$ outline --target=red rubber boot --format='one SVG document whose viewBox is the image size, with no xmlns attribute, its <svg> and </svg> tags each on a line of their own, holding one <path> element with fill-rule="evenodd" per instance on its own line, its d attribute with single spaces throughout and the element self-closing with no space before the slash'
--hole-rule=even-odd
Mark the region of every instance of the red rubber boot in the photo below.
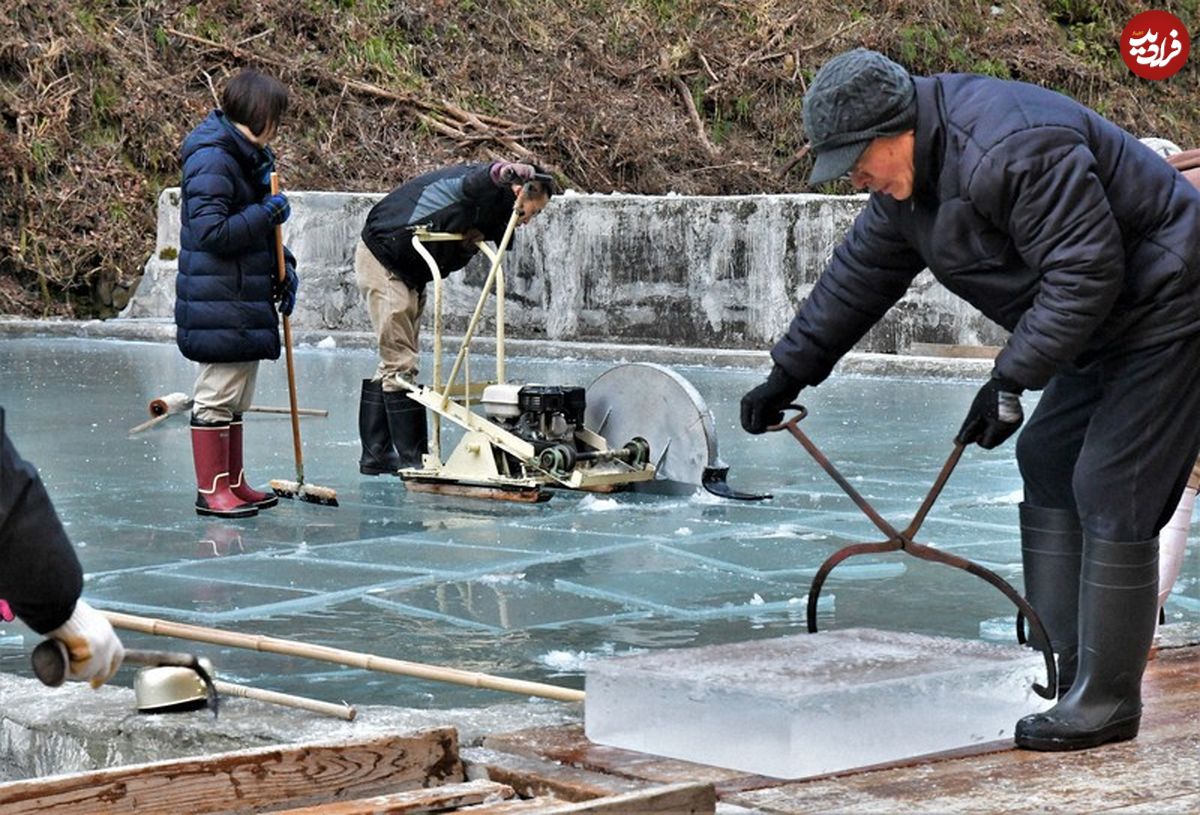
<svg viewBox="0 0 1200 815">
<path fill-rule="evenodd" d="M 191 428 L 193 455 L 198 488 L 195 506 L 197 514 L 217 516 L 228 518 L 244 518 L 256 515 L 258 511 L 254 505 L 244 501 L 231 492 L 229 474 L 229 450 L 230 426 L 226 424 L 205 425 L 193 420 Z"/>
<path fill-rule="evenodd" d="M 279 498 L 274 494 L 259 491 L 248 485 L 244 475 L 243 444 L 243 422 L 240 414 L 235 414 L 229 428 L 229 471 L 231 483 L 230 491 L 241 500 L 254 506 L 260 510 L 276 506 Z"/>
</svg>

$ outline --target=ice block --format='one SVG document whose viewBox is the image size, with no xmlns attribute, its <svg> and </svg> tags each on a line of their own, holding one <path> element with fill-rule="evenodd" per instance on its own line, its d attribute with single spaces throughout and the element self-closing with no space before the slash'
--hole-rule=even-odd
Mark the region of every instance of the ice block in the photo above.
<svg viewBox="0 0 1200 815">
<path fill-rule="evenodd" d="M 656 651 L 597 661 L 589 665 L 586 677 L 585 727 L 588 738 L 597 743 L 780 778 L 802 778 L 1010 738 L 1018 718 L 1052 705 L 1032 691 L 1032 682 L 1047 682 L 1041 653 L 1021 646 L 858 628 L 738 643 Z"/>
</svg>

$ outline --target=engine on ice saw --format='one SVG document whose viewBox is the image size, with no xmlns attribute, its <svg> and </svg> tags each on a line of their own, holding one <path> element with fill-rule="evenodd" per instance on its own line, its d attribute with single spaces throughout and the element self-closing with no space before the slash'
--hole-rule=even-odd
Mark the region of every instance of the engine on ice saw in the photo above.
<svg viewBox="0 0 1200 815">
<path fill-rule="evenodd" d="M 649 459 L 649 445 L 644 438 L 635 437 L 619 449 L 595 449 L 582 442 L 580 436 L 585 436 L 584 419 L 587 406 L 585 387 L 536 384 L 506 384 L 490 384 L 482 394 L 482 405 L 490 419 L 508 431 L 533 445 L 538 453 L 538 464 L 547 471 L 558 474 L 570 473 L 580 461 L 621 460 L 635 467 L 643 467 Z"/>
</svg>

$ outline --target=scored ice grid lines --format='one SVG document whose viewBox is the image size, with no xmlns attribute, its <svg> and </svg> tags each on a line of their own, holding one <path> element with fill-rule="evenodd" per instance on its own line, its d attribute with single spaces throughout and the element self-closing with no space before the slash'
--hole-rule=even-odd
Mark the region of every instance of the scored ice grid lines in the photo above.
<svg viewBox="0 0 1200 815">
<path fill-rule="evenodd" d="M 593 597 L 563 589 L 557 582 L 532 579 L 524 572 L 464 580 L 443 581 L 374 592 L 363 601 L 392 609 L 402 614 L 415 614 L 460 626 L 490 630 L 496 632 L 554 627 L 583 621 L 612 620 L 640 610 L 636 606 L 614 599 Z"/>
</svg>

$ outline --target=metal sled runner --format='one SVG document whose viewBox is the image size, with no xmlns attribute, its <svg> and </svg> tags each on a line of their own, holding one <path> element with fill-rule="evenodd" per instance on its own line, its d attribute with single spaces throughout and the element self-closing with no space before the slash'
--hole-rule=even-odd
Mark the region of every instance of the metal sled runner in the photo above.
<svg viewBox="0 0 1200 815">
<path fill-rule="evenodd" d="M 817 604 L 822 586 L 832 570 L 840 563 L 854 555 L 903 551 L 917 558 L 958 568 L 984 580 L 1004 594 L 1018 609 L 1016 628 L 1017 639 L 1022 644 L 1027 643 L 1022 620 L 1027 620 L 1045 660 L 1048 679 L 1045 686 L 1034 683 L 1033 690 L 1043 698 L 1052 699 L 1056 697 L 1057 669 L 1048 634 L 1032 606 L 1005 580 L 993 572 L 969 560 L 916 542 L 914 538 L 961 457 L 965 447 L 957 442 L 911 522 L 903 531 L 899 531 L 883 518 L 847 480 L 798 426 L 808 414 L 803 406 L 791 405 L 797 414 L 771 430 L 787 429 L 850 498 L 888 539 L 882 542 L 851 544 L 836 551 L 823 562 L 812 581 L 807 598 L 807 626 L 810 633 L 817 633 Z"/>
</svg>

